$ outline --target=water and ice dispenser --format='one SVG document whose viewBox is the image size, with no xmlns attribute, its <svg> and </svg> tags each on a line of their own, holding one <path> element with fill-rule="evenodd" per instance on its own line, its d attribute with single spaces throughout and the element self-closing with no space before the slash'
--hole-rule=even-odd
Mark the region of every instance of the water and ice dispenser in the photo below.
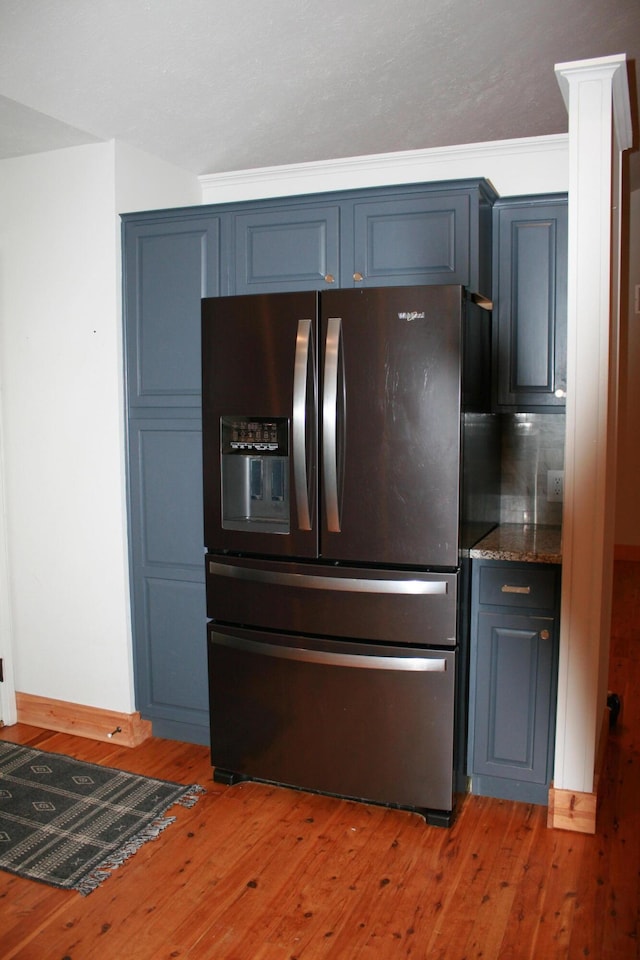
<svg viewBox="0 0 640 960">
<path fill-rule="evenodd" d="M 289 466 L 289 422 L 287 417 L 275 417 L 221 416 L 221 439 L 222 525 L 223 529 L 289 534 L 290 526 Z"/>
</svg>

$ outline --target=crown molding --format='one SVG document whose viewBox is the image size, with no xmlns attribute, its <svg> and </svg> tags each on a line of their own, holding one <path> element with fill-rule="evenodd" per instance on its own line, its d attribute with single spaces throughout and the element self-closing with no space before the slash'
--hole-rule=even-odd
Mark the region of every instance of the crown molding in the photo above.
<svg viewBox="0 0 640 960">
<path fill-rule="evenodd" d="M 491 181 L 497 192 L 503 195 L 528 192 L 537 193 L 565 190 L 567 185 L 568 134 L 546 136 L 460 145 L 250 169 L 199 176 L 204 203 L 215 203 L 397 184 L 483 177 Z M 529 170 L 523 183 L 523 165 Z"/>
</svg>

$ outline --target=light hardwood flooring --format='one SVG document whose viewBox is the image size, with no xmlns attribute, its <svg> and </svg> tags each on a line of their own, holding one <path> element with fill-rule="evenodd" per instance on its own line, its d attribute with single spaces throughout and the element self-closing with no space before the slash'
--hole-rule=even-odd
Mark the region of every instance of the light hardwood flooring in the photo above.
<svg viewBox="0 0 640 960">
<path fill-rule="evenodd" d="M 617 563 L 609 686 L 623 697 L 623 712 L 609 740 L 596 836 L 546 829 L 546 807 L 467 796 L 451 829 L 429 827 L 415 814 L 252 783 L 228 787 L 213 784 L 207 749 L 154 738 L 134 750 L 19 725 L 0 731 L 0 737 L 149 775 L 206 786 L 207 792 L 192 809 L 174 807 L 176 822 L 137 853 L 88 898 L 0 873 L 0 959 L 23 960 L 330 960 L 534 960 L 590 958 L 594 960 L 628 960 L 639 957 L 640 825 L 640 563 Z"/>
</svg>

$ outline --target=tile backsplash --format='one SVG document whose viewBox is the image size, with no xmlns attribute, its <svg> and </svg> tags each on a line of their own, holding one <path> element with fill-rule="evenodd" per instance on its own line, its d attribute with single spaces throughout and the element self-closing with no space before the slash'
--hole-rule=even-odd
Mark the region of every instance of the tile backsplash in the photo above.
<svg viewBox="0 0 640 960">
<path fill-rule="evenodd" d="M 562 521 L 562 503 L 547 501 L 547 471 L 564 469 L 565 424 L 565 414 L 503 414 L 502 421 L 500 523 L 531 523 L 551 525 L 559 525 Z"/>
</svg>

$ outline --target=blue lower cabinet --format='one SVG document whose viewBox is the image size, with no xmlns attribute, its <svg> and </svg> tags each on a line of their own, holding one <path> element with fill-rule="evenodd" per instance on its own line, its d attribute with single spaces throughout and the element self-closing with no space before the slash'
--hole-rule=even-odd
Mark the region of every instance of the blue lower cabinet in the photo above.
<svg viewBox="0 0 640 960">
<path fill-rule="evenodd" d="M 559 628 L 560 567 L 553 565 L 475 560 L 473 564 L 468 769 L 472 793 L 546 805 L 553 772 Z"/>
</svg>

